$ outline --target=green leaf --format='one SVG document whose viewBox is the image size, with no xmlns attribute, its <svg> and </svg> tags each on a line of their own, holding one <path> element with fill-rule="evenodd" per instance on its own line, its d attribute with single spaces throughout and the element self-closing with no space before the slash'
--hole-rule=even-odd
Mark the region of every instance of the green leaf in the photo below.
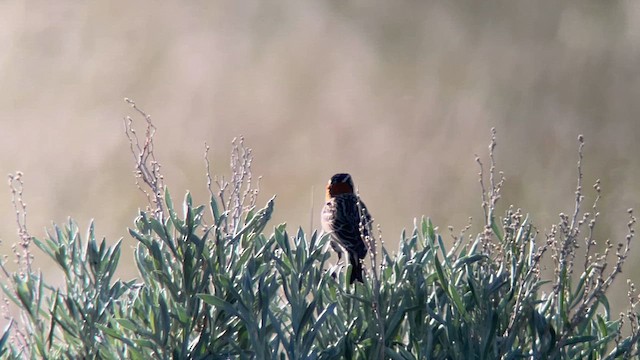
<svg viewBox="0 0 640 360">
<path fill-rule="evenodd" d="M 461 314 L 465 319 L 466 321 L 470 321 L 466 308 L 463 301 L 456 288 L 451 285 L 450 285 L 448 289 L 448 292 L 455 305 L 456 308 Z"/>
<path fill-rule="evenodd" d="M 218 207 L 218 205 L 216 201 L 216 198 L 212 195 L 210 198 L 210 206 L 214 221 L 215 224 L 218 225 L 220 224 L 220 211 Z"/>
<path fill-rule="evenodd" d="M 473 264 L 474 263 L 479 261 L 488 259 L 488 256 L 487 256 L 483 254 L 476 254 L 474 255 L 464 256 L 459 258 L 454 264 L 453 267 L 456 268 L 460 268 L 464 266 Z"/>
<path fill-rule="evenodd" d="M 438 279 L 441 285 L 444 290 L 448 290 L 449 287 L 447 278 L 446 277 L 443 270 L 439 260 L 437 256 L 434 256 L 434 263 L 438 277 Z"/>
<path fill-rule="evenodd" d="M 138 327 L 132 320 L 124 318 L 115 318 L 114 321 L 121 326 L 126 329 L 130 331 L 134 332 L 138 331 Z"/>
<path fill-rule="evenodd" d="M 214 295 L 206 294 L 198 294 L 197 296 L 201 299 L 208 304 L 222 309 L 230 314 L 240 317 L 240 314 L 231 303 L 227 302 L 220 298 Z"/>
<path fill-rule="evenodd" d="M 385 355 L 390 359 L 395 360 L 404 360 L 408 359 L 406 357 L 387 347 L 384 350 Z"/>
<path fill-rule="evenodd" d="M 4 355 L 7 351 L 6 346 L 7 341 L 9 338 L 10 333 L 10 329 L 12 325 L 11 321 L 5 328 L 5 329 L 1 338 L 0 336 L 0 355 Z"/>
<path fill-rule="evenodd" d="M 587 343 L 593 341 L 597 339 L 597 337 L 589 335 L 585 335 L 583 336 L 579 336 L 569 337 L 564 343 L 564 347 L 574 345 L 580 343 Z"/>
</svg>

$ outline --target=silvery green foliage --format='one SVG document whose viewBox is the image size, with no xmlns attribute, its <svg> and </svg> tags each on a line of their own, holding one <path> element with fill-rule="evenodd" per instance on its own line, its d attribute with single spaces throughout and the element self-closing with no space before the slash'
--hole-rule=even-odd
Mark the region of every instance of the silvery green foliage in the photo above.
<svg viewBox="0 0 640 360">
<path fill-rule="evenodd" d="M 16 275 L 3 287 L 9 299 L 23 308 L 27 349 L 9 343 L 6 333 L 2 342 L 5 358 L 54 358 L 208 359 L 247 358 L 370 359 L 380 355 L 391 359 L 512 358 L 587 357 L 602 359 L 637 353 L 637 337 L 619 337 L 620 320 L 610 318 L 604 294 L 595 305 L 595 310 L 567 329 L 568 314 L 541 290 L 546 282 L 538 272 L 540 250 L 536 246 L 536 232 L 525 217 L 513 210 L 491 229 L 448 249 L 428 218 L 418 222 L 411 233 L 403 236 L 397 253 L 392 254 L 381 248 L 380 289 L 376 299 L 370 281 L 350 287 L 344 270 L 334 278 L 329 270 L 328 238 L 298 231 L 294 236 L 287 233 L 284 225 L 277 226 L 270 235 L 263 234 L 274 207 L 273 198 L 262 209 L 247 209 L 237 230 L 230 234 L 219 229 L 224 216 L 213 199 L 208 206 L 194 206 L 190 194 L 185 199 L 179 216 L 167 191 L 165 198 L 168 216 L 162 223 L 146 212 L 141 212 L 129 233 L 139 241 L 134 253 L 141 279 L 127 282 L 112 279 L 121 253 L 120 242 L 111 247 L 95 239 L 93 225 L 84 241 L 71 221 L 64 230 L 56 227 L 46 240 L 34 242 L 62 268 L 66 281 L 58 287 L 46 283 L 43 273 Z M 567 281 L 567 304 L 579 303 L 582 288 Z M 202 223 L 206 209 L 210 211 L 215 222 L 208 227 Z M 379 318 L 373 306 L 379 306 Z"/>
<path fill-rule="evenodd" d="M 402 234 L 397 252 L 390 252 L 370 235 L 365 240 L 372 256 L 363 284 L 348 285 L 350 267 L 343 269 L 331 264 L 328 237 L 300 230 L 290 235 L 284 225 L 269 226 L 275 199 L 271 198 L 263 207 L 257 206 L 257 190 L 251 186 L 251 153 L 240 141 L 233 146 L 231 180 L 217 179 L 218 193 L 211 191 L 212 176 L 208 175 L 210 199 L 206 205 L 195 205 L 190 194 L 186 195 L 180 210 L 176 210 L 168 189 L 157 193 L 158 182 L 146 182 L 153 191 L 149 209 L 139 213 L 129 234 L 138 242 L 133 255 L 140 277 L 126 282 L 113 278 L 121 256 L 121 243 L 110 246 L 96 239 L 93 223 L 84 239 L 73 221 L 48 233 L 43 241 L 30 236 L 26 229 L 20 175 L 12 179 L 22 249 L 17 251 L 19 270 L 12 272 L 0 263 L 5 279 L 2 285 L 7 302 L 18 306 L 21 317 L 12 320 L 0 339 L 0 356 L 10 359 L 350 359 L 575 359 L 608 359 L 637 357 L 640 334 L 635 287 L 630 283 L 628 312 L 619 318 L 612 317 L 607 298 L 611 285 L 628 256 L 636 218 L 630 209 L 627 239 L 610 255 L 610 242 L 601 255 L 595 252 L 595 227 L 600 186 L 596 181 L 597 196 L 592 214 L 582 211 L 582 138 L 575 209 L 570 216 L 562 215 L 543 240 L 527 216 L 511 206 L 501 218 L 495 212 L 504 179 L 496 174 L 493 156 L 495 133 L 490 148 L 490 169 L 486 188 L 480 160 L 484 229 L 472 237 L 465 228 L 448 247 L 430 219 L 417 220 L 411 232 Z M 32 242 L 59 267 L 64 279 L 32 270 L 29 246 Z M 581 238 L 584 242 L 582 257 L 576 256 Z M 544 263 L 555 271 L 541 271 Z"/>
</svg>

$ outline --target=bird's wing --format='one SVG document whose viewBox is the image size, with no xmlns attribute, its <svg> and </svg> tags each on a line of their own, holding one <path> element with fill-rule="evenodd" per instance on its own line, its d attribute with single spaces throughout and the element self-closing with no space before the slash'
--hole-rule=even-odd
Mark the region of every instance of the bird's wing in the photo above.
<svg viewBox="0 0 640 360">
<path fill-rule="evenodd" d="M 358 258 L 364 258 L 367 252 L 367 247 L 363 241 L 360 231 L 360 213 L 357 204 L 357 199 L 354 195 L 350 197 L 337 197 L 335 205 L 335 213 L 332 223 L 331 221 L 334 238 L 351 253 L 355 253 Z M 365 218 L 368 223 L 370 217 L 362 201 L 361 205 L 365 214 Z M 368 235 L 368 224 L 364 224 L 365 235 Z"/>
</svg>

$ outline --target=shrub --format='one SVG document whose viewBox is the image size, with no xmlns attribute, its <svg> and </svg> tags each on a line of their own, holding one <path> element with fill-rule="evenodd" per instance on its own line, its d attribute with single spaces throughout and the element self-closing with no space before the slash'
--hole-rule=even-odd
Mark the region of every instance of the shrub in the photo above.
<svg viewBox="0 0 640 360">
<path fill-rule="evenodd" d="M 56 226 L 41 240 L 30 236 L 26 227 L 21 174 L 10 177 L 21 240 L 14 250 L 20 269 L 13 273 L 3 266 L 5 298 L 20 308 L 21 317 L 12 321 L 0 340 L 2 358 L 207 359 L 253 358 L 308 359 L 457 359 L 578 358 L 605 359 L 637 357 L 639 336 L 635 288 L 630 284 L 630 310 L 618 319 L 611 315 L 606 294 L 627 258 L 635 220 L 630 209 L 627 239 L 615 249 L 616 261 L 610 262 L 611 243 L 602 254 L 595 253 L 594 229 L 598 214 L 585 212 L 582 191 L 582 136 L 579 141 L 578 183 L 573 214 L 560 216 L 560 221 L 542 238 L 523 211 L 511 206 L 501 218 L 495 214 L 504 178 L 497 172 L 493 156 L 495 133 L 490 144 L 488 173 L 479 162 L 485 225 L 481 233 L 470 237 L 466 227 L 448 248 L 430 219 L 417 220 L 411 233 L 402 233 L 399 249 L 393 255 L 372 236 L 365 239 L 372 255 L 364 284 L 348 285 L 348 268 L 330 266 L 328 237 L 299 230 L 291 235 L 283 224 L 265 232 L 276 201 L 272 197 L 263 207 L 257 206 L 257 187 L 251 183 L 251 153 L 241 139 L 233 142 L 231 162 L 232 176 L 228 179 L 211 177 L 207 159 L 207 175 L 210 197 L 206 205 L 197 205 L 187 192 L 179 212 L 164 184 L 153 150 L 153 126 L 148 116 L 131 103 L 147 122 L 145 139 L 139 142 L 129 117 L 126 123 L 138 172 L 139 185 L 149 197 L 149 208 L 139 213 L 129 234 L 138 242 L 133 256 L 141 278 L 127 281 L 113 279 L 121 254 L 120 241 L 110 247 L 105 239 L 97 241 L 92 223 L 84 239 L 72 219 L 63 227 Z M 64 275 L 64 286 L 49 284 L 44 273 L 32 269 L 31 243 L 56 262 Z M 548 253 L 555 272 L 546 277 L 541 270 L 541 262 Z M 578 258 L 578 245 L 583 245 L 583 261 Z M 625 321 L 630 328 L 622 335 Z"/>
</svg>

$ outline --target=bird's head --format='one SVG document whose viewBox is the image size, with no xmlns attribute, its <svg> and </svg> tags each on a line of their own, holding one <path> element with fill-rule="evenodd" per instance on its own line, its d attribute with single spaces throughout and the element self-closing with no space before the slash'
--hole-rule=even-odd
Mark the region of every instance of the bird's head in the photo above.
<svg viewBox="0 0 640 360">
<path fill-rule="evenodd" d="M 340 173 L 332 176 L 327 185 L 326 198 L 328 200 L 338 195 L 346 193 L 354 193 L 354 186 L 353 181 L 350 175 L 346 173 Z"/>
</svg>

